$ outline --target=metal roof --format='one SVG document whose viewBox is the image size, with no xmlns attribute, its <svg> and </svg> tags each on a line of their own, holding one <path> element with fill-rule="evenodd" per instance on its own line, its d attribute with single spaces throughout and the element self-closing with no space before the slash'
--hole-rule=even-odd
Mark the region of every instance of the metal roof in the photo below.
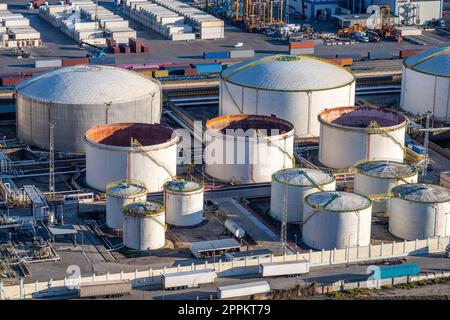
<svg viewBox="0 0 450 320">
<path fill-rule="evenodd" d="M 243 251 L 238 252 L 234 252 L 226 253 L 226 256 L 235 259 L 248 257 L 257 256 L 262 256 L 269 255 L 273 254 L 273 251 L 268 249 L 257 249 L 253 250 Z"/>
<path fill-rule="evenodd" d="M 432 184 L 416 183 L 418 184 L 404 184 L 393 188 L 391 192 L 393 193 L 395 197 L 410 201 L 428 203 L 433 203 L 446 202 L 450 201 L 450 189 L 446 187 Z"/>
<path fill-rule="evenodd" d="M 370 199 L 360 194 L 346 192 L 340 191 L 325 191 L 323 192 L 319 192 L 308 195 L 305 199 L 305 203 L 318 210 L 335 211 L 343 212 L 344 211 L 356 211 L 365 209 L 371 206 L 372 203 Z"/>
<path fill-rule="evenodd" d="M 33 99 L 62 104 L 103 104 L 130 101 L 150 95 L 160 91 L 160 84 L 155 80 L 151 80 L 133 72 L 124 69 L 106 66 L 92 65 L 79 65 L 75 66 L 59 68 L 40 74 L 22 82 L 16 86 L 16 90 L 22 95 Z"/>
<path fill-rule="evenodd" d="M 191 252 L 197 257 L 197 253 L 207 251 L 219 250 L 236 248 L 240 248 L 240 243 L 236 240 L 233 238 L 225 238 L 227 239 L 222 239 L 205 241 L 193 242 L 191 248 Z"/>
<path fill-rule="evenodd" d="M 306 56 L 274 55 L 274 56 L 253 58 L 237 64 L 226 69 L 221 74 L 221 78 L 229 82 L 242 86 L 266 90 L 283 91 L 311 91 L 331 89 L 341 87 L 349 84 L 355 81 L 355 77 L 351 72 L 344 68 L 331 62 L 314 57 Z"/>
<path fill-rule="evenodd" d="M 201 184 L 191 180 L 187 180 L 181 179 L 180 180 L 176 180 L 167 182 L 165 186 L 166 189 L 171 191 L 182 192 L 192 192 L 197 191 L 202 189 L 203 187 Z"/>
<path fill-rule="evenodd" d="M 63 225 L 61 226 L 48 226 L 48 228 L 51 234 L 54 236 L 71 235 L 79 233 L 77 232 L 79 231 L 75 230 L 73 225 Z"/>
<path fill-rule="evenodd" d="M 138 216 L 142 217 L 156 215 L 164 212 L 164 207 L 162 203 L 157 201 L 149 201 L 145 202 L 137 202 L 131 203 L 125 206 L 124 211 L 125 214 L 132 216 Z"/>
<path fill-rule="evenodd" d="M 405 59 L 404 64 L 409 68 L 416 71 L 432 75 L 443 77 L 450 77 L 450 46 L 425 51 Z"/>
<path fill-rule="evenodd" d="M 286 183 L 290 185 L 297 186 L 312 186 L 323 185 L 331 183 L 335 181 L 335 177 L 329 174 L 317 169 L 303 168 L 289 168 L 287 169 L 283 169 L 278 171 L 273 174 L 273 179 L 280 183 Z"/>
<path fill-rule="evenodd" d="M 393 161 L 367 161 L 369 162 L 364 162 L 357 165 L 356 168 L 358 172 L 364 174 L 375 177 L 382 178 L 392 179 L 409 177 L 417 174 L 417 169 L 405 163 Z"/>
</svg>

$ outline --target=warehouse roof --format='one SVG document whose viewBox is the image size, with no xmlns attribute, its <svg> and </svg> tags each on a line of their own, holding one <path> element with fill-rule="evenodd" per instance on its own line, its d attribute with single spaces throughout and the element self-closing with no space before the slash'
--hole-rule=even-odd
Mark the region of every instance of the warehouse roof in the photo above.
<svg viewBox="0 0 450 320">
<path fill-rule="evenodd" d="M 410 201 L 429 203 L 447 202 L 450 201 L 450 190 L 446 187 L 437 185 L 429 184 L 418 183 L 416 184 L 404 184 L 393 188 L 391 192 L 393 193 L 395 197 Z"/>
<path fill-rule="evenodd" d="M 150 95 L 160 90 L 160 86 L 158 82 L 148 79 L 133 72 L 124 69 L 106 66 L 92 65 L 79 65 L 75 66 L 59 68 L 42 73 L 18 84 L 16 88 L 21 95 L 29 97 L 33 99 L 63 104 L 106 104 L 132 100 Z"/>
<path fill-rule="evenodd" d="M 425 51 L 405 59 L 404 64 L 411 69 L 420 72 L 437 76 L 444 77 L 450 77 L 450 46 Z"/>
<path fill-rule="evenodd" d="M 275 180 L 280 183 L 286 183 L 290 185 L 297 186 L 314 186 L 328 184 L 334 181 L 336 179 L 331 175 L 329 174 L 317 169 L 303 168 L 290 168 L 286 169 L 283 169 L 276 172 L 272 175 L 273 180 Z"/>
<path fill-rule="evenodd" d="M 308 56 L 278 55 L 253 58 L 235 65 L 224 70 L 221 75 L 221 78 L 237 85 L 259 89 L 279 91 L 311 91 L 331 89 L 341 87 L 349 84 L 355 81 L 354 75 L 346 69 L 331 62 L 314 57 Z"/>
<path fill-rule="evenodd" d="M 240 248 L 240 243 L 236 240 L 233 238 L 227 238 L 223 239 L 206 241 L 193 242 L 191 247 L 191 251 L 194 256 L 199 257 L 201 252 L 221 250 L 227 250 L 236 248 Z"/>
<path fill-rule="evenodd" d="M 353 211 L 362 210 L 367 208 L 371 206 L 371 200 L 365 196 L 359 194 L 340 191 L 325 191 L 311 194 L 305 198 L 305 203 L 318 210 L 335 211 Z"/>
<path fill-rule="evenodd" d="M 361 163 L 356 166 L 356 168 L 360 173 L 375 177 L 391 179 L 394 178 L 403 178 L 415 175 L 417 173 L 417 169 L 405 163 L 393 161 L 383 161 L 370 161 Z"/>
</svg>

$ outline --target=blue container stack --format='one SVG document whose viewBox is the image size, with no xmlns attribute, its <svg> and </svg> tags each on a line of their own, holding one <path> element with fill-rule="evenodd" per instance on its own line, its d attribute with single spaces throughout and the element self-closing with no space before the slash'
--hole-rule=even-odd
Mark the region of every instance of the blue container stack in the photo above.
<svg viewBox="0 0 450 320">
<path fill-rule="evenodd" d="M 217 52 L 213 52 L 205 51 L 203 54 L 203 59 L 229 59 L 230 57 L 230 53 L 229 51 Z"/>
<path fill-rule="evenodd" d="M 194 65 L 198 72 L 198 74 L 218 73 L 220 73 L 222 70 L 222 65 L 220 64 L 215 63 L 213 64 L 196 64 Z"/>
</svg>

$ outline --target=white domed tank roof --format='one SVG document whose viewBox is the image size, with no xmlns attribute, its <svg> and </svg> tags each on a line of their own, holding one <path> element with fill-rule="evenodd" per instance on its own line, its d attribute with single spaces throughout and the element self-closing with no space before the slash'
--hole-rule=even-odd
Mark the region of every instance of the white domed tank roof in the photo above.
<svg viewBox="0 0 450 320">
<path fill-rule="evenodd" d="M 441 77 L 450 77 L 450 47 L 442 47 L 435 49 L 426 51 L 405 59 L 404 63 L 406 67 L 419 72 Z"/>
<path fill-rule="evenodd" d="M 392 179 L 397 179 L 409 177 L 417 174 L 417 169 L 405 163 L 394 161 L 367 161 L 357 165 L 356 168 L 358 172 L 369 176 L 381 178 Z"/>
<path fill-rule="evenodd" d="M 450 189 L 443 186 L 428 184 L 419 183 L 417 184 L 404 184 L 396 187 L 392 189 L 394 197 L 409 201 L 424 203 L 433 203 L 450 202 Z"/>
<path fill-rule="evenodd" d="M 315 169 L 303 168 L 288 168 L 280 170 L 273 174 L 273 179 L 280 183 L 287 183 L 288 185 L 295 186 L 309 187 L 320 186 L 326 184 L 332 183 L 335 179 L 335 177 L 331 175 L 320 170 Z"/>
<path fill-rule="evenodd" d="M 134 181 L 130 181 L 122 180 L 120 181 L 111 183 L 106 186 L 106 191 L 107 195 L 119 198 L 135 197 L 143 195 L 147 193 L 147 190 L 144 183 Z"/>
<path fill-rule="evenodd" d="M 196 182 L 191 180 L 187 180 L 181 179 L 180 180 L 176 180 L 170 181 L 165 184 L 165 188 L 171 191 L 180 192 L 194 192 L 202 189 L 203 188 L 202 184 Z"/>
<path fill-rule="evenodd" d="M 274 56 L 254 58 L 225 69 L 221 74 L 221 78 L 231 83 L 242 86 L 266 90 L 283 91 L 314 91 L 337 88 L 347 85 L 355 81 L 354 75 L 344 68 L 331 62 L 317 58 L 308 56 L 276 55 Z"/>
<path fill-rule="evenodd" d="M 366 209 L 370 207 L 372 203 L 370 199 L 365 196 L 359 194 L 340 191 L 326 191 L 324 192 L 320 192 L 314 193 L 310 195 L 305 198 L 305 203 L 314 208 L 318 210 L 335 211 L 341 212 L 350 211 L 357 211 Z"/>
<path fill-rule="evenodd" d="M 148 201 L 144 202 L 136 202 L 128 204 L 124 209 L 124 214 L 132 216 L 143 217 L 147 217 L 155 215 L 158 215 L 164 212 L 164 207 L 162 203 L 157 201 Z"/>
<path fill-rule="evenodd" d="M 158 82 L 144 77 L 136 73 L 123 69 L 109 66 L 91 65 L 78 65 L 76 66 L 59 68 L 40 74 L 20 83 L 15 89 L 22 95 L 37 100 L 49 101 L 60 104 L 89 104 L 112 103 L 131 100 L 151 94 L 160 91 L 160 86 Z"/>
</svg>

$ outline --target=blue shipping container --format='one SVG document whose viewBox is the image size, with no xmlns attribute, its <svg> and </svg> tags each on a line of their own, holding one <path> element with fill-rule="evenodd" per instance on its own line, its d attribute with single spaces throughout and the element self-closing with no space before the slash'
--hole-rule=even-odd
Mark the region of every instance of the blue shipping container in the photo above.
<svg viewBox="0 0 450 320">
<path fill-rule="evenodd" d="M 229 51 L 219 52 L 211 52 L 205 51 L 203 54 L 203 59 L 229 59 L 230 57 L 230 53 Z"/>
<path fill-rule="evenodd" d="M 195 64 L 194 66 L 197 68 L 198 74 L 213 73 L 220 73 L 222 70 L 222 65 L 220 64 Z"/>
<path fill-rule="evenodd" d="M 417 145 L 413 145 L 413 146 L 412 150 L 417 153 L 420 154 L 424 154 L 425 152 L 425 148 L 423 146 Z"/>
<path fill-rule="evenodd" d="M 420 268 L 418 265 L 414 264 L 404 264 L 406 265 L 384 266 L 379 267 L 379 271 L 378 273 L 375 269 L 372 273 L 373 279 L 383 279 L 399 277 L 410 276 L 418 275 L 420 272 Z"/>
</svg>

